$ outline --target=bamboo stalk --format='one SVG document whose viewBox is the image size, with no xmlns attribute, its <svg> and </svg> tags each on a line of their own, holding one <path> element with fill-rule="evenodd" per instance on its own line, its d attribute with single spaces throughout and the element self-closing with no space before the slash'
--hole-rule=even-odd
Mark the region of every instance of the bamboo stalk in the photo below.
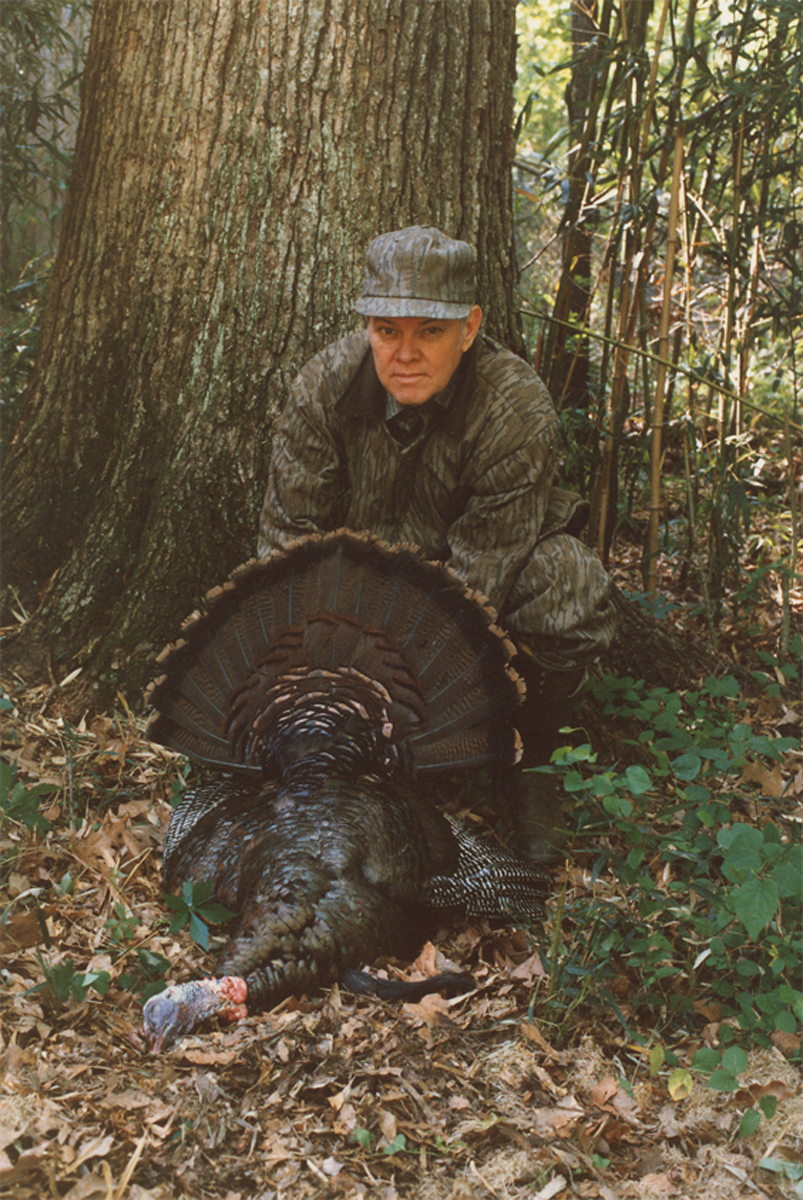
<svg viewBox="0 0 803 1200">
<path fill-rule="evenodd" d="M 640 161 L 645 160 L 647 153 L 652 113 L 654 105 L 658 70 L 666 20 L 671 0 L 664 0 L 655 37 L 655 46 L 647 88 L 647 101 L 642 133 L 640 149 Z"/>
<path fill-rule="evenodd" d="M 596 500 L 592 508 L 591 537 L 602 560 L 607 561 L 609 549 L 608 525 L 613 483 L 612 476 L 617 467 L 617 448 L 622 419 L 622 400 L 625 392 L 631 352 L 636 349 L 637 325 L 644 301 L 644 286 L 647 279 L 655 225 L 654 217 L 641 232 L 638 242 L 630 236 L 626 241 L 625 261 L 622 273 L 624 278 L 606 416 Z M 650 74 L 646 90 L 640 134 L 633 146 L 630 182 L 630 200 L 636 206 L 641 194 L 642 170 L 647 154 L 658 70 L 666 20 L 671 0 L 664 0 L 656 33 Z M 660 186 L 667 168 L 667 147 L 664 143 L 656 172 L 655 186 Z M 675 92 L 678 96 L 685 68 L 685 60 L 678 65 Z M 696 0 L 690 0 L 686 32 L 696 10 Z M 647 394 L 647 356 L 640 359 L 645 376 L 645 399 Z M 622 179 L 620 174 L 620 187 L 617 210 L 621 201 Z"/>
<path fill-rule="evenodd" d="M 659 337 L 659 365 L 656 378 L 654 399 L 652 409 L 651 454 L 651 497 L 647 538 L 647 592 L 654 601 L 657 589 L 659 525 L 661 490 L 661 462 L 664 401 L 667 367 L 672 286 L 673 279 L 684 146 L 684 131 L 682 123 L 676 133 L 668 225 L 668 233 L 663 298 Z"/>
<path fill-rule="evenodd" d="M 690 557 L 698 543 L 696 524 L 696 497 L 692 479 L 689 449 L 688 428 L 684 437 L 684 466 L 687 496 L 689 531 L 689 549 Z M 703 594 L 703 602 L 710 643 L 712 647 L 716 647 L 716 632 L 706 571 L 701 571 L 699 576 Z"/>
<path fill-rule="evenodd" d="M 759 291 L 759 270 L 763 251 L 762 234 L 766 224 L 766 215 L 769 198 L 769 171 L 767 165 L 769 154 L 769 148 L 766 129 L 763 129 L 759 153 L 756 157 L 760 157 L 764 165 L 761 174 L 761 188 L 758 206 L 755 216 L 750 261 L 750 274 L 746 300 L 742 306 L 741 316 L 737 320 L 737 341 L 739 354 L 736 391 L 740 398 L 740 416 L 743 420 L 741 401 L 748 391 L 751 349 L 755 336 L 754 318 L 756 310 Z"/>
<path fill-rule="evenodd" d="M 619 317 L 619 328 L 615 346 L 612 378 L 608 402 L 600 471 L 600 485 L 597 499 L 594 528 L 595 536 L 595 546 L 602 560 L 606 560 L 606 534 L 610 504 L 612 476 L 614 470 L 618 419 L 625 386 L 630 350 L 629 342 L 632 337 L 632 330 L 627 329 L 627 316 L 630 305 L 629 293 L 632 264 L 628 261 L 628 272 L 623 285 Z"/>
<path fill-rule="evenodd" d="M 734 150 L 734 177 L 732 211 L 732 222 L 725 321 L 724 356 L 726 379 L 732 380 L 732 355 L 735 327 L 736 291 L 739 272 L 738 263 L 738 242 L 742 201 L 742 179 L 744 148 L 746 127 L 746 114 L 742 113 Z M 721 440 L 724 461 L 724 447 L 728 429 L 737 434 L 741 434 L 741 415 L 740 392 L 737 380 L 734 390 L 738 399 L 734 401 L 729 420 L 723 420 Z"/>
<path fill-rule="evenodd" d="M 787 464 L 791 526 L 790 535 L 790 554 L 788 570 L 782 571 L 782 591 L 783 599 L 781 645 L 781 652 L 784 659 L 788 658 L 790 645 L 790 590 L 796 577 L 797 564 L 798 526 L 797 498 L 794 473 L 793 447 L 788 402 L 784 401 L 783 415 L 784 419 L 784 435 Z"/>
</svg>

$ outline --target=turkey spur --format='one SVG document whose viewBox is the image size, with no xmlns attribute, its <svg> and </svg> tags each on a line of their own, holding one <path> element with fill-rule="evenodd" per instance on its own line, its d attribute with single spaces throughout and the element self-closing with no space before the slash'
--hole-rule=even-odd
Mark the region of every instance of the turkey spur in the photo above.
<svg viewBox="0 0 803 1200">
<path fill-rule="evenodd" d="M 182 639 L 160 656 L 165 672 L 149 692 L 156 714 L 146 736 L 218 771 L 218 779 L 189 792 L 170 820 L 164 847 L 163 877 L 166 888 L 179 891 L 187 881 L 213 880 L 216 898 L 239 916 L 214 978 L 171 985 L 145 1005 L 142 1038 L 157 1053 L 212 1014 L 232 1018 L 339 979 L 354 980 L 352 969 L 383 955 L 409 957 L 419 951 L 437 909 L 457 909 L 472 915 L 540 914 L 549 876 L 440 812 L 437 795 L 445 774 L 485 769 L 502 792 L 517 756 L 515 717 L 523 686 L 508 665 L 513 650 L 486 605 L 446 568 L 422 561 L 411 549 L 389 547 L 368 536 L 340 533 L 311 537 L 268 559 L 248 564 L 207 598 L 206 611 L 185 621 Z"/>
</svg>

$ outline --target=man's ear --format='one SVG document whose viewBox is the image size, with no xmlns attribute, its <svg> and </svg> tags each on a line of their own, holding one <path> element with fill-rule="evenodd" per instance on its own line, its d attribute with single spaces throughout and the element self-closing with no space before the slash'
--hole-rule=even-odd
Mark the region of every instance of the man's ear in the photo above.
<svg viewBox="0 0 803 1200">
<path fill-rule="evenodd" d="M 482 310 L 478 305 L 473 305 L 465 321 L 465 330 L 461 349 L 464 353 L 471 347 L 479 331 L 483 315 Z"/>
</svg>

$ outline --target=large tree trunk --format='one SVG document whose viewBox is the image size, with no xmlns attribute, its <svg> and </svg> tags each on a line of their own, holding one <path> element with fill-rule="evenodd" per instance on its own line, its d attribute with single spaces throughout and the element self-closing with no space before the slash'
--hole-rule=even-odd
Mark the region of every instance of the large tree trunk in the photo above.
<svg viewBox="0 0 803 1200">
<path fill-rule="evenodd" d="M 133 692 L 153 670 L 152 656 L 206 589 L 252 553 L 274 419 L 290 379 L 308 356 L 353 326 L 352 303 L 361 281 L 366 243 L 375 233 L 413 223 L 433 224 L 476 244 L 487 330 L 516 349 L 522 348 L 513 299 L 515 276 L 510 178 L 515 41 L 513 0 L 283 0 L 96 0 L 84 79 L 74 173 L 35 374 L 6 469 L 5 559 L 9 584 L 32 613 L 12 656 L 31 680 L 48 668 L 59 679 L 79 661 L 103 700 L 113 685 Z"/>
</svg>

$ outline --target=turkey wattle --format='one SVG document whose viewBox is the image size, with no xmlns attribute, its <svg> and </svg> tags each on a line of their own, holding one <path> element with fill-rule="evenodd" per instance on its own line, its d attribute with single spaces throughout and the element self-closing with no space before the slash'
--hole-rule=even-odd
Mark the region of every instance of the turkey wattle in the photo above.
<svg viewBox="0 0 803 1200">
<path fill-rule="evenodd" d="M 445 772 L 487 770 L 501 787 L 516 759 L 515 715 L 523 687 L 508 665 L 513 648 L 495 625 L 492 612 L 447 569 L 421 560 L 410 550 L 386 546 L 369 537 L 344 532 L 306 539 L 282 554 L 247 565 L 207 598 L 207 611 L 184 622 L 183 639 L 160 656 L 166 672 L 149 693 L 157 715 L 147 736 L 217 770 L 221 777 L 188 793 L 170 821 L 162 869 L 166 888 L 179 890 L 186 881 L 214 880 L 216 898 L 239 915 L 214 979 L 172 985 L 144 1006 L 144 1039 L 156 1053 L 211 1015 L 234 1017 L 347 976 L 350 969 L 384 955 L 413 956 L 424 942 L 438 908 L 456 908 L 473 915 L 540 914 L 550 876 L 446 817 L 438 808 L 438 781 Z"/>
</svg>

